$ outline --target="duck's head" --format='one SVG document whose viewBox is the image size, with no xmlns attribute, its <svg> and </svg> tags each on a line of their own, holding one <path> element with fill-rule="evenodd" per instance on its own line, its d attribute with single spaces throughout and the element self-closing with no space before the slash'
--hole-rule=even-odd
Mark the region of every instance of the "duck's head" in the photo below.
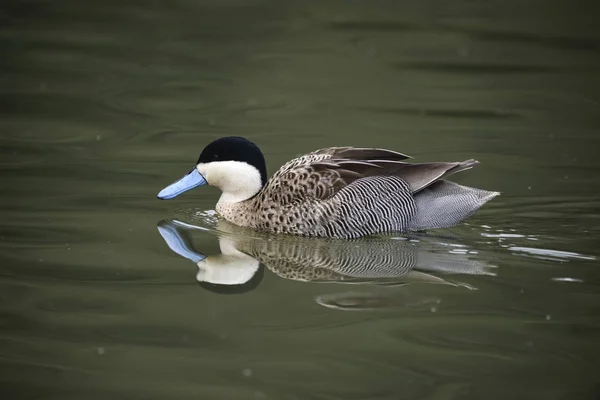
<svg viewBox="0 0 600 400">
<path fill-rule="evenodd" d="M 158 195 L 159 199 L 171 199 L 189 190 L 206 184 L 217 187 L 224 193 L 220 201 L 235 202 L 245 200 L 255 195 L 265 184 L 267 180 L 267 175 L 265 159 L 260 149 L 253 143 L 243 137 L 223 137 L 208 144 L 201 153 L 196 166 L 191 171 L 175 182 L 161 190 Z"/>
</svg>

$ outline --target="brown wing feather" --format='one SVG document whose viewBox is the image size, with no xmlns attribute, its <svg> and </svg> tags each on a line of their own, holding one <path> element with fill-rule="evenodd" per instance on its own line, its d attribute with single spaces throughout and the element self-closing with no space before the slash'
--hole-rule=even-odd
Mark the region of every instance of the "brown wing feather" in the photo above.
<svg viewBox="0 0 600 400">
<path fill-rule="evenodd" d="M 330 151 L 333 157 L 342 159 L 377 160 L 389 160 L 400 161 L 412 158 L 401 153 L 385 149 L 373 148 L 341 147 L 335 147 L 333 148 L 323 149 Z"/>
<path fill-rule="evenodd" d="M 473 159 L 460 162 L 441 162 L 419 163 L 412 164 L 408 163 L 392 163 L 383 167 L 385 172 L 381 175 L 394 175 L 400 177 L 408 183 L 413 193 L 420 191 L 436 181 L 451 175 L 471 168 L 479 162 Z"/>
<path fill-rule="evenodd" d="M 325 200 L 335 195 L 338 191 L 351 184 L 358 179 L 373 176 L 384 176 L 395 175 L 405 180 L 409 185 L 412 192 L 419 191 L 434 182 L 451 174 L 470 168 L 477 163 L 475 160 L 447 163 L 440 162 L 432 163 L 410 164 L 402 161 L 410 157 L 403 154 L 389 150 L 373 148 L 333 147 L 318 150 L 290 161 L 280 168 L 267 183 L 259 195 L 260 202 L 270 202 L 280 205 L 285 205 L 308 200 Z"/>
</svg>

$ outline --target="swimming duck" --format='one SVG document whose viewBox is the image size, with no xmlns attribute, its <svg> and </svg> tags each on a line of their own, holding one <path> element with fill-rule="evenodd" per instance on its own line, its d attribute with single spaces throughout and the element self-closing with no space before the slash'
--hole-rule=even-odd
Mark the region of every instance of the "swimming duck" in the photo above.
<svg viewBox="0 0 600 400">
<path fill-rule="evenodd" d="M 332 147 L 317 150 L 289 161 L 268 180 L 264 155 L 256 144 L 243 137 L 224 137 L 213 141 L 204 148 L 194 168 L 181 178 L 159 192 L 158 199 L 171 199 L 193 188 L 207 184 L 219 188 L 222 193 L 216 205 L 216 212 L 226 220 L 236 225 L 270 232 L 304 236 L 346 239 L 384 233 L 402 232 L 451 227 L 470 216 L 499 193 L 463 186 L 443 179 L 449 175 L 472 168 L 478 161 L 411 163 L 406 162 L 410 157 L 395 151 L 380 148 Z"/>
</svg>

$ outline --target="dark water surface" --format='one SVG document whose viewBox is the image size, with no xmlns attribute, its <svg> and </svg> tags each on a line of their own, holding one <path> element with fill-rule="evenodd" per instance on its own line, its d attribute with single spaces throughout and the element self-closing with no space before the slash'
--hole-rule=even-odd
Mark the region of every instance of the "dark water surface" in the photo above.
<svg viewBox="0 0 600 400">
<path fill-rule="evenodd" d="M 0 10 L 0 167 L 2 215 L 0 237 L 0 392 L 2 399 L 526 399 L 597 399 L 600 394 L 598 373 L 600 326 L 600 248 L 600 33 L 595 2 L 558 0 L 508 1 L 330 1 L 326 2 L 174 1 L 7 1 Z M 190 169 L 206 142 L 224 135 L 245 135 L 264 149 L 270 173 L 296 155 L 333 144 L 393 148 L 423 161 L 478 159 L 481 165 L 452 179 L 457 182 L 503 193 L 469 220 L 453 229 L 410 238 L 376 239 L 343 245 L 267 238 L 222 226 L 211 213 L 219 194 L 215 188 L 198 189 L 167 203 L 156 200 L 157 191 Z"/>
</svg>

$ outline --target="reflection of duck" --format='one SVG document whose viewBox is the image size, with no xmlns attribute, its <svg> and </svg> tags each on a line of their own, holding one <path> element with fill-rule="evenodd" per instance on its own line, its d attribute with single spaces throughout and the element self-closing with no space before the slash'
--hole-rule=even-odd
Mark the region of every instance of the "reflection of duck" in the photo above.
<svg viewBox="0 0 600 400">
<path fill-rule="evenodd" d="M 469 254 L 450 253 L 444 244 L 379 238 L 344 241 L 326 239 L 291 237 L 259 237 L 247 235 L 240 235 L 239 228 L 221 220 L 218 221 L 220 254 L 206 256 L 194 250 L 190 236 L 191 230 L 202 229 L 176 220 L 163 220 L 158 225 L 158 230 L 170 248 L 178 254 L 196 263 L 199 269 L 196 280 L 219 286 L 228 286 L 243 290 L 256 286 L 260 279 L 255 276 L 261 263 L 280 277 L 297 281 L 357 284 L 378 284 L 385 285 L 418 282 L 455 284 L 427 272 L 441 271 L 445 273 L 472 274 L 491 274 L 491 266 L 471 259 Z"/>
<path fill-rule="evenodd" d="M 238 225 L 276 233 L 335 238 L 354 238 L 379 233 L 451 227 L 468 217 L 498 193 L 462 186 L 442 179 L 452 174 L 472 168 L 478 161 L 417 163 L 404 162 L 409 157 L 390 150 L 371 148 L 337 147 L 321 149 L 292 160 L 282 166 L 268 181 L 264 155 L 254 143 L 239 137 L 225 137 L 213 141 L 204 148 L 194 169 L 178 181 L 163 189 L 157 196 L 161 199 L 170 199 L 190 189 L 206 184 L 218 187 L 223 192 L 215 208 L 226 220 Z"/>
</svg>

